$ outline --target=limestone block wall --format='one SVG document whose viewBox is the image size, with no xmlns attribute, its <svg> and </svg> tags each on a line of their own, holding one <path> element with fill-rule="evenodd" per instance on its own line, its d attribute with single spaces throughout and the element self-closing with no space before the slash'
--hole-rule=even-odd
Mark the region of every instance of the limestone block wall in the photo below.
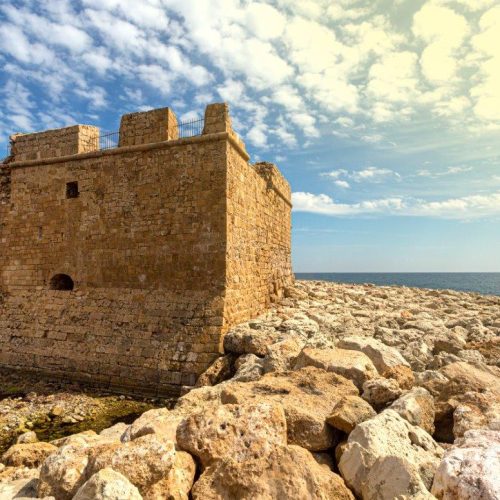
<svg viewBox="0 0 500 500">
<path fill-rule="evenodd" d="M 69 127 L 30 134 L 16 134 L 11 137 L 11 153 L 14 157 L 13 161 L 19 161 L 40 159 L 57 157 L 95 151 L 99 148 L 99 128 L 88 125 L 77 125 Z"/>
<path fill-rule="evenodd" d="M 227 257 L 225 318 L 228 324 L 238 323 L 264 311 L 270 304 L 282 297 L 284 288 L 293 281 L 291 262 L 291 188 L 274 164 L 262 163 L 251 166 L 233 147 L 228 147 L 227 226 Z"/>
<path fill-rule="evenodd" d="M 167 107 L 144 112 L 138 112 L 127 114 L 122 116 L 120 124 L 119 137 L 119 146 L 128 146 L 153 143 L 169 140 L 174 140 L 178 138 L 178 133 L 177 120 L 175 114 Z"/>
<path fill-rule="evenodd" d="M 8 165 L 4 165 L 0 164 L 0 207 L 3 205 L 8 204 L 10 200 L 10 188 L 11 180 L 10 169 Z"/>
<path fill-rule="evenodd" d="M 78 158 L 17 166 L 12 164 L 10 202 L 5 224 L 0 226 L 1 290 L 8 294 L 0 310 L 0 366 L 35 368 L 41 372 L 91 380 L 114 387 L 128 386 L 167 392 L 174 386 L 194 384 L 197 377 L 220 353 L 225 279 L 225 217 L 226 141 L 222 138 L 197 142 L 195 137 L 190 143 L 165 143 L 165 147 L 127 151 L 120 148 Z M 60 272 L 74 279 L 74 291 L 49 290 L 50 278 Z M 79 197 L 66 199 L 67 182 L 78 182 Z"/>
</svg>

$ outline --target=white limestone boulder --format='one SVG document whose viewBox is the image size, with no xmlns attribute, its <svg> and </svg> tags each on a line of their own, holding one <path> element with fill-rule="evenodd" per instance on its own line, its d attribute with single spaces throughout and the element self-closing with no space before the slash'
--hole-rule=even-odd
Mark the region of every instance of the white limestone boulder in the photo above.
<svg viewBox="0 0 500 500">
<path fill-rule="evenodd" d="M 466 432 L 463 438 L 457 440 L 452 448 L 447 450 L 436 472 L 431 492 L 439 499 L 446 500 L 497 500 L 500 496 L 500 431 L 482 430 L 473 430 Z"/>
<path fill-rule="evenodd" d="M 433 441 L 432 437 L 419 427 L 413 426 L 393 410 L 386 410 L 375 417 L 360 424 L 350 433 L 347 443 L 343 448 L 339 464 L 339 469 L 346 482 L 357 495 L 362 495 L 363 489 L 370 491 L 374 489 L 379 480 L 375 474 L 369 474 L 372 468 L 378 460 L 394 457 L 402 459 L 411 465 L 407 468 L 403 467 L 405 462 L 398 462 L 399 474 L 403 474 L 401 469 L 405 469 L 408 479 L 399 484 L 387 485 L 402 498 L 410 493 L 406 489 L 422 483 L 428 491 L 432 484 L 434 472 L 438 465 L 443 452 L 442 448 Z M 379 462 L 379 467 L 387 470 L 387 463 Z"/>
<path fill-rule="evenodd" d="M 261 358 L 253 354 L 247 354 L 239 356 L 235 363 L 235 367 L 236 371 L 234 376 L 230 379 L 233 382 L 237 381 L 242 382 L 246 382 L 258 380 L 261 378 L 264 372 L 264 360 Z"/>
<path fill-rule="evenodd" d="M 95 446 L 90 450 L 88 462 L 85 473 L 88 478 L 102 469 L 109 467 L 122 474 L 143 493 L 154 484 L 167 477 L 175 463 L 176 450 L 173 442 L 155 434 L 148 434 L 125 443 L 116 442 Z"/>
<path fill-rule="evenodd" d="M 91 476 L 79 489 L 73 499 L 74 500 L 142 500 L 143 498 L 136 487 L 124 476 L 110 468 L 104 468 Z"/>
<path fill-rule="evenodd" d="M 156 434 L 160 436 L 164 439 L 176 442 L 176 437 L 177 427 L 184 417 L 178 412 L 172 411 L 166 408 L 150 409 L 144 413 L 138 418 L 126 429 L 121 438 L 121 441 L 126 442 L 131 441 L 140 437 L 151 434 Z"/>
<path fill-rule="evenodd" d="M 337 347 L 344 349 L 348 349 L 362 352 L 368 356 L 379 373 L 382 373 L 388 369 L 398 365 L 409 366 L 409 364 L 397 349 L 386 345 L 374 338 L 351 336 L 343 339 L 338 342 Z"/>
<path fill-rule="evenodd" d="M 254 354 L 258 356 L 265 356 L 267 352 L 267 347 L 277 342 L 283 338 L 283 334 L 272 328 L 265 328 L 253 329 L 247 324 L 243 324 L 237 326 L 229 331 L 224 338 L 224 349 L 226 353 L 231 353 L 240 355 L 245 354 Z"/>
<path fill-rule="evenodd" d="M 267 347 L 267 353 L 263 361 L 264 373 L 275 372 L 283 372 L 291 369 L 300 353 L 303 346 L 303 342 L 299 342 L 296 338 L 292 337 L 281 341 Z"/>
<path fill-rule="evenodd" d="M 425 389 L 421 387 L 416 387 L 401 396 L 391 404 L 390 409 L 394 410 L 402 417 L 412 424 L 420 427 L 432 435 L 434 431 L 435 408 L 434 404 L 434 400 L 430 393 Z"/>
</svg>

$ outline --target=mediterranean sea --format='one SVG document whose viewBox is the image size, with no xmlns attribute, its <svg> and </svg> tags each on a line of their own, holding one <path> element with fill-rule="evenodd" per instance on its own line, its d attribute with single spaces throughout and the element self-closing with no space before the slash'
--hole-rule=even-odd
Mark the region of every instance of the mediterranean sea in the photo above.
<svg viewBox="0 0 500 500">
<path fill-rule="evenodd" d="M 319 280 L 343 283 L 363 284 L 368 283 L 376 285 L 385 286 L 391 285 L 412 287 L 434 289 L 449 289 L 459 291 L 475 292 L 487 295 L 500 295 L 500 273 L 495 272 L 487 273 L 475 272 L 453 273 L 439 273 L 434 273 L 295 273 L 296 278 L 302 280 Z"/>
</svg>

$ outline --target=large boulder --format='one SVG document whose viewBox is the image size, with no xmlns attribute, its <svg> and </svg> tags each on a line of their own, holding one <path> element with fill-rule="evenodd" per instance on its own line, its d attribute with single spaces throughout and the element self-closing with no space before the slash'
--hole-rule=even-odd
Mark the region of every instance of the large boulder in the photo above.
<svg viewBox="0 0 500 500">
<path fill-rule="evenodd" d="M 166 408 L 159 408 L 146 411 L 129 426 L 127 428 L 121 437 L 121 441 L 126 442 L 131 441 L 140 437 L 151 434 L 155 434 L 159 435 L 164 439 L 176 442 L 176 437 L 177 427 L 184 417 L 178 412 L 172 411 Z"/>
<path fill-rule="evenodd" d="M 228 456 L 207 468 L 193 487 L 192 492 L 193 500 L 219 500 L 223 499 L 242 500 L 267 499 L 354 500 L 353 496 L 339 476 L 331 471 L 326 466 L 318 464 L 309 451 L 297 446 L 276 446 L 270 454 L 249 456 L 243 461 Z"/>
<path fill-rule="evenodd" d="M 141 494 L 149 487 L 168 476 L 175 462 L 176 450 L 173 442 L 154 434 L 147 434 L 132 441 L 121 444 L 117 442 L 96 446 L 91 450 L 86 471 L 87 477 L 107 467 L 111 468 L 127 477 L 139 490 Z"/>
<path fill-rule="evenodd" d="M 49 456 L 44 462 L 40 470 L 40 477 L 38 485 L 38 497 L 53 496 L 60 500 L 71 500 L 82 484 L 86 481 L 85 472 L 89 460 L 88 456 L 92 445 L 86 442 L 86 437 L 75 435 L 59 448 L 57 452 Z"/>
<path fill-rule="evenodd" d="M 229 354 L 227 355 L 218 357 L 210 366 L 208 369 L 199 376 L 194 387 L 213 386 L 231 377 L 233 373 L 233 365 L 235 357 L 234 355 Z"/>
<path fill-rule="evenodd" d="M 241 355 L 242 354 L 254 354 L 258 356 L 265 356 L 267 353 L 267 347 L 275 343 L 284 338 L 282 333 L 277 331 L 273 328 L 265 328 L 253 329 L 247 325 L 243 324 L 237 326 L 228 332 L 224 338 L 224 348 L 225 352 Z"/>
<path fill-rule="evenodd" d="M 267 353 L 263 361 L 264 373 L 274 372 L 283 372 L 291 369 L 303 346 L 303 343 L 297 341 L 294 337 L 286 339 L 267 347 Z"/>
<path fill-rule="evenodd" d="M 371 467 L 365 480 L 362 485 L 362 498 L 366 500 L 387 500 L 391 499 L 418 500 L 434 500 L 434 498 L 429 492 L 422 480 L 416 466 L 402 457 L 390 456 L 378 458 Z"/>
<path fill-rule="evenodd" d="M 500 431 L 500 398 L 494 393 L 488 391 L 483 393 L 473 392 L 468 392 L 456 398 L 450 402 L 455 406 L 453 413 L 453 434 L 455 438 L 462 437 L 467 430 L 482 429 L 487 429 Z"/>
<path fill-rule="evenodd" d="M 439 400 L 444 401 L 450 399 L 450 397 L 462 394 L 469 391 L 478 392 L 482 392 L 489 391 L 496 395 L 500 395 L 500 382 L 499 371 L 491 367 L 483 366 L 481 367 L 461 361 L 449 364 L 440 369 L 439 372 L 447 379 L 444 383 L 435 385 L 431 383 L 429 388 L 430 392 L 436 391 Z M 427 388 L 427 384 L 423 385 Z"/>
<path fill-rule="evenodd" d="M 275 445 L 286 445 L 287 441 L 285 416 L 282 407 L 278 404 L 271 404 L 262 402 L 237 405 L 229 404 L 220 406 L 212 412 L 208 413 L 203 410 L 188 417 L 179 425 L 177 432 L 177 443 L 180 448 L 198 457 L 203 467 L 206 467 L 227 455 L 241 461 L 252 455 L 267 455 Z"/>
<path fill-rule="evenodd" d="M 217 407 L 221 404 L 221 398 L 220 400 L 221 393 L 227 382 L 223 382 L 215 386 L 205 386 L 193 389 L 178 399 L 175 408 L 175 413 L 186 414 L 198 411 L 203 408 L 209 411 Z"/>
<path fill-rule="evenodd" d="M 122 422 L 119 422 L 108 428 L 102 430 L 99 434 L 99 436 L 112 440 L 116 440 L 120 441 L 125 433 L 130 426 Z"/>
<path fill-rule="evenodd" d="M 422 483 L 427 490 L 431 488 L 434 472 L 440 461 L 443 451 L 424 430 L 412 425 L 393 410 L 385 410 L 379 415 L 360 424 L 350 433 L 347 443 L 343 448 L 339 464 L 340 471 L 347 483 L 359 496 L 364 491 L 373 491 L 378 483 L 379 479 L 375 474 L 370 474 L 371 469 L 379 459 L 378 467 L 386 471 L 391 471 L 384 459 L 394 457 L 404 459 L 398 462 L 400 476 L 403 468 L 408 479 L 399 483 L 401 490 L 397 490 L 396 485 L 390 485 L 390 490 L 403 498 L 411 493 L 407 488 L 413 489 L 415 485 Z M 405 468 L 405 463 L 412 464 Z"/>
<path fill-rule="evenodd" d="M 343 339 L 338 342 L 337 347 L 351 350 L 360 351 L 368 356 L 379 373 L 382 373 L 390 368 L 400 365 L 409 367 L 409 364 L 397 349 L 386 345 L 376 339 L 372 338 L 355 336 L 351 336 Z"/>
<path fill-rule="evenodd" d="M 193 484 L 196 471 L 196 465 L 191 455 L 183 451 L 176 451 L 175 460 L 173 466 L 167 476 L 159 481 L 147 487 L 143 491 L 144 499 L 151 500 L 187 500 L 190 498 L 189 494 Z"/>
<path fill-rule="evenodd" d="M 314 367 L 307 367 L 296 371 L 279 374 L 270 373 L 263 376 L 260 380 L 253 382 L 227 384 L 222 391 L 221 399 L 224 404 L 238 404 L 264 402 L 281 404 L 284 410 L 287 424 L 288 443 L 296 444 L 312 451 L 322 451 L 334 446 L 338 437 L 336 431 L 327 424 L 326 420 L 339 400 L 348 395 L 356 396 L 358 392 L 354 384 L 343 377 Z"/>
<path fill-rule="evenodd" d="M 247 354 L 239 356 L 235 363 L 236 372 L 230 381 L 248 382 L 257 380 L 261 378 L 264 372 L 264 360 L 253 354 Z"/>
<path fill-rule="evenodd" d="M 74 500 L 142 500 L 142 497 L 138 490 L 126 477 L 110 468 L 104 468 L 91 476 L 79 489 L 73 499 Z"/>
<path fill-rule="evenodd" d="M 319 327 L 318 323 L 310 318 L 304 312 L 296 312 L 293 317 L 282 322 L 279 329 L 287 334 L 287 336 L 294 335 L 305 341 L 315 336 L 319 331 Z"/>
<path fill-rule="evenodd" d="M 449 364 L 441 368 L 438 372 L 428 371 L 419 384 L 427 389 L 434 397 L 436 410 L 435 426 L 436 428 L 435 435 L 439 440 L 452 443 L 455 437 L 453 430 L 454 424 L 459 418 L 459 414 L 454 420 L 454 412 L 463 396 L 467 393 L 491 393 L 491 401 L 497 400 L 500 396 L 500 379 L 497 369 L 493 367 L 472 365 L 461 361 Z M 461 426 L 457 425 L 457 435 L 461 434 L 460 427 L 465 429 L 468 425 L 465 419 Z"/>
<path fill-rule="evenodd" d="M 43 463 L 48 456 L 58 451 L 58 448 L 50 443 L 42 442 L 35 442 L 33 443 L 26 443 L 16 444 L 10 447 L 2 456 L 2 461 L 5 465 L 19 467 L 24 466 L 30 468 L 37 468 Z"/>
<path fill-rule="evenodd" d="M 10 500 L 10 499 L 33 498 L 38 498 L 37 494 L 38 470 L 23 467 L 17 468 L 8 467 L 3 473 L 0 466 L 0 499 Z"/>
<path fill-rule="evenodd" d="M 446 452 L 436 472 L 431 492 L 439 499 L 448 500 L 458 499 L 465 500 L 497 500 L 500 496 L 500 483 L 499 479 L 500 463 L 500 431 L 482 430 L 466 431 L 463 438 L 457 440 L 454 446 Z"/>
<path fill-rule="evenodd" d="M 402 365 L 397 365 L 390 368 L 381 373 L 382 377 L 396 380 L 401 389 L 405 390 L 409 390 L 414 386 L 415 382 L 415 377 L 412 369 L 406 366 Z"/>
<path fill-rule="evenodd" d="M 295 364 L 295 369 L 299 369 L 307 366 L 312 366 L 336 373 L 350 380 L 360 389 L 366 381 L 377 376 L 378 372 L 368 356 L 362 352 L 337 348 L 333 349 L 326 349 L 310 348 L 306 347 L 300 353 Z"/>
<path fill-rule="evenodd" d="M 365 401 L 357 396 L 348 395 L 342 398 L 335 406 L 331 414 L 326 420 L 328 424 L 348 434 L 360 423 L 373 417 L 376 415 L 375 410 Z"/>
<path fill-rule="evenodd" d="M 381 409 L 398 398 L 402 393 L 402 391 L 395 379 L 388 379 L 380 377 L 378 378 L 370 379 L 363 384 L 363 392 L 362 397 L 372 406 L 377 409 Z"/>
<path fill-rule="evenodd" d="M 416 387 L 407 392 L 393 402 L 390 408 L 395 411 L 406 420 L 413 425 L 419 426 L 427 432 L 432 435 L 434 431 L 434 425 L 435 411 L 434 400 L 430 393 L 425 389 L 421 387 Z"/>
</svg>

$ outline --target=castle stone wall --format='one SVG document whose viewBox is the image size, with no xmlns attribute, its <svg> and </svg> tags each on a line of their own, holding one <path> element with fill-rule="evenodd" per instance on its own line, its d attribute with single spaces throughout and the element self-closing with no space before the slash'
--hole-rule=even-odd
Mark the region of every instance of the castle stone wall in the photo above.
<svg viewBox="0 0 500 500">
<path fill-rule="evenodd" d="M 290 187 L 275 165 L 268 163 L 249 165 L 234 148 L 228 148 L 228 191 L 227 195 L 228 239 L 226 314 L 227 321 L 231 324 L 243 321 L 264 311 L 272 302 L 276 302 L 282 295 L 285 287 L 291 283 L 293 279 L 291 264 L 291 196 Z"/>
<path fill-rule="evenodd" d="M 159 394 L 178 391 L 181 385 L 193 385 L 197 377 L 220 355 L 224 333 L 236 322 L 250 318 L 280 296 L 284 285 L 291 280 L 289 186 L 272 164 L 250 165 L 243 144 L 232 132 L 208 130 L 201 136 L 30 161 L 20 161 L 16 153 L 14 161 L 3 167 L 0 182 L 0 293 L 0 366 L 35 371 L 54 376 L 81 380 L 110 388 Z M 74 284 L 73 290 L 52 290 L 52 277 L 61 274 L 70 276 Z"/>
</svg>

